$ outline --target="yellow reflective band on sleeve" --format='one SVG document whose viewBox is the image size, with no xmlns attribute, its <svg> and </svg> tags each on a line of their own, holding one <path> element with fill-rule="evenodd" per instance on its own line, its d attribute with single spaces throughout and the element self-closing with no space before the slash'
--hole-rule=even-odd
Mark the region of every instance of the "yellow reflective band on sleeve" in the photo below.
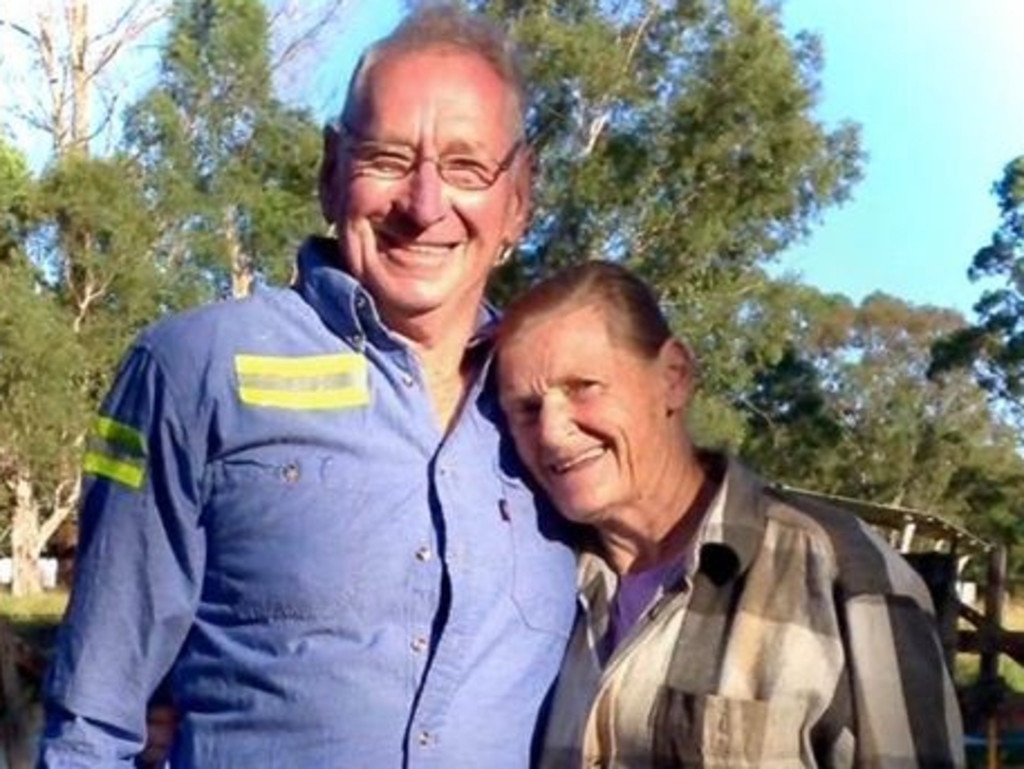
<svg viewBox="0 0 1024 769">
<path fill-rule="evenodd" d="M 142 433 L 129 426 L 125 425 L 107 417 L 98 416 L 94 424 L 94 433 L 111 445 L 124 452 L 141 457 L 146 455 L 145 442 Z"/>
<path fill-rule="evenodd" d="M 144 475 L 144 468 L 141 462 L 136 462 L 125 459 L 118 459 L 92 451 L 87 451 L 83 459 L 83 472 L 115 481 L 136 490 L 142 487 Z"/>
<path fill-rule="evenodd" d="M 83 459 L 83 472 L 114 481 L 135 490 L 141 488 L 145 473 L 146 442 L 142 433 L 130 426 L 105 416 L 98 416 L 94 422 Z"/>
<path fill-rule="evenodd" d="M 367 360 L 356 352 L 329 355 L 285 357 L 242 355 L 235 356 L 235 369 L 238 379 L 239 397 L 243 403 L 256 406 L 298 410 L 318 410 L 351 408 L 367 405 L 370 401 Z"/>
</svg>

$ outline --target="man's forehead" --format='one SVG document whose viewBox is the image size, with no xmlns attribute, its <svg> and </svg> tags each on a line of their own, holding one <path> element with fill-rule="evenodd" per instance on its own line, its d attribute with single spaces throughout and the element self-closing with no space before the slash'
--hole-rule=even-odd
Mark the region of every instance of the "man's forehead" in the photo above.
<svg viewBox="0 0 1024 769">
<path fill-rule="evenodd" d="M 519 318 L 515 329 L 509 336 L 510 340 L 524 341 L 530 343 L 540 335 L 564 337 L 584 335 L 609 337 L 608 310 L 597 301 L 587 300 L 580 302 L 571 302 L 545 307 L 539 307 Z"/>
<path fill-rule="evenodd" d="M 518 134 L 518 116 L 515 90 L 482 54 L 462 48 L 435 46 L 383 53 L 380 59 L 367 63 L 360 77 L 361 85 L 350 97 L 354 100 L 345 111 L 349 123 L 358 128 L 370 127 L 387 115 L 389 123 L 404 111 L 395 109 L 396 103 L 414 109 L 427 104 L 444 113 L 445 122 L 457 121 L 461 116 L 468 123 L 484 123 L 507 115 L 511 121 L 505 125 Z"/>
</svg>

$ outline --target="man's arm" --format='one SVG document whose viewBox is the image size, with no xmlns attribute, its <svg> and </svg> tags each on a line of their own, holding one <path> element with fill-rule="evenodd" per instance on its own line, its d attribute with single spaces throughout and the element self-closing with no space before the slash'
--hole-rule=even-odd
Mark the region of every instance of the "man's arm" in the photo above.
<svg viewBox="0 0 1024 769">
<path fill-rule="evenodd" d="M 150 353 L 138 346 L 126 358 L 93 427 L 83 461 L 84 483 L 74 586 L 45 687 L 46 720 L 39 766 L 55 768 L 86 766 L 132 765 L 133 757 L 143 748 L 146 732 L 146 703 L 151 693 L 170 668 L 191 625 L 202 579 L 206 548 L 198 524 L 200 474 L 203 460 L 200 447 L 189 445 L 188 431 L 176 408 L 180 398 Z"/>
</svg>

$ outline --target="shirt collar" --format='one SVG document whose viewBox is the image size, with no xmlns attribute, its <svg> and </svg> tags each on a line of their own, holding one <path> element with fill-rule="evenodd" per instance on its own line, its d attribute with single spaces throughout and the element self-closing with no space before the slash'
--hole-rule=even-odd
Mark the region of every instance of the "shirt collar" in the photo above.
<svg viewBox="0 0 1024 769">
<path fill-rule="evenodd" d="M 360 348 L 365 339 L 380 347 L 403 346 L 383 323 L 372 295 L 342 267 L 338 240 L 314 236 L 305 241 L 299 251 L 297 262 L 298 273 L 294 288 L 337 336 L 347 339 L 355 347 Z M 476 330 L 468 345 L 472 350 L 491 343 L 500 313 L 486 301 L 479 309 Z"/>
<path fill-rule="evenodd" d="M 766 501 L 762 491 L 766 485 L 757 475 L 733 458 L 708 452 L 703 454 L 707 461 L 725 464 L 723 481 L 708 507 L 694 543 L 680 559 L 679 571 L 668 580 L 672 584 L 681 584 L 684 577 L 689 579 L 699 570 L 715 583 L 720 585 L 743 574 L 750 566 L 760 547 L 764 534 L 766 519 L 763 509 Z M 599 601 L 614 594 L 617 577 L 601 556 L 592 541 L 582 544 L 578 574 L 578 584 L 582 593 L 593 601 Z"/>
</svg>

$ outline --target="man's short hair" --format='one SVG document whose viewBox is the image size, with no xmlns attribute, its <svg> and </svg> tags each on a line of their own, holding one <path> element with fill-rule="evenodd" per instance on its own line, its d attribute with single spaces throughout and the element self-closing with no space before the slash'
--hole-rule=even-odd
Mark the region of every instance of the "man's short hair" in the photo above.
<svg viewBox="0 0 1024 769">
<path fill-rule="evenodd" d="M 613 339 L 642 357 L 655 358 L 672 334 L 654 291 L 640 278 L 622 265 L 603 261 L 590 261 L 563 270 L 542 281 L 515 299 L 505 308 L 496 341 L 499 347 L 530 325 L 531 321 L 557 311 L 566 311 L 588 306 L 596 306 L 603 310 L 609 332 Z"/>
<path fill-rule="evenodd" d="M 344 123 L 357 124 L 368 73 L 382 60 L 403 54 L 431 49 L 451 49 L 476 55 L 488 63 L 507 85 L 515 100 L 516 133 L 524 134 L 526 102 L 525 81 L 515 47 L 503 30 L 489 18 L 450 2 L 428 2 L 412 11 L 391 33 L 370 46 L 359 59 L 350 81 L 341 117 Z"/>
</svg>

